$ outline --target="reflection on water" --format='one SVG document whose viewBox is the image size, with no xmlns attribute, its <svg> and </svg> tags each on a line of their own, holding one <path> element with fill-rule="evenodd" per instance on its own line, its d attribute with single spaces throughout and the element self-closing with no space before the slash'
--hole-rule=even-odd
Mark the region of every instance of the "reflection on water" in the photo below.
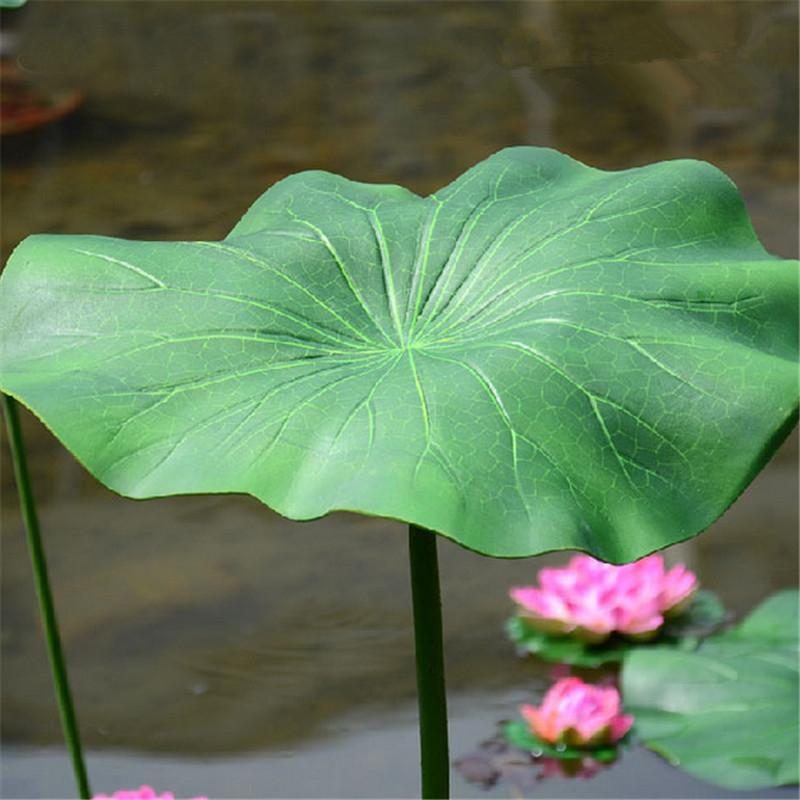
<svg viewBox="0 0 800 800">
<path fill-rule="evenodd" d="M 214 2 L 210 3 L 32 2 L 19 16 L 19 63 L 37 87 L 80 88 L 88 98 L 81 113 L 66 123 L 4 145 L 2 246 L 4 253 L 32 232 L 88 232 L 149 239 L 220 238 L 264 188 L 291 172 L 312 167 L 430 192 L 503 145 L 531 143 L 554 146 L 600 167 L 621 168 L 663 158 L 692 157 L 711 160 L 732 175 L 742 189 L 757 230 L 772 253 L 796 254 L 796 12 L 792 2 L 568 2 L 330 3 Z M 97 484 L 26 414 L 26 431 L 81 721 L 103 789 L 147 781 L 211 796 L 405 796 L 416 792 L 413 663 L 404 535 L 400 525 L 342 515 L 309 524 L 287 523 L 246 497 L 180 498 L 140 503 L 115 497 Z M 507 586 L 530 580 L 539 561 L 492 562 L 444 542 L 441 547 L 449 682 L 454 708 L 454 756 L 470 751 L 546 679 L 546 668 L 516 660 L 502 633 Z M 8 463 L 3 461 L 3 666 L 4 796 L 52 796 L 70 791 L 66 773 L 45 774 L 60 740 Z M 729 605 L 741 612 L 775 589 L 797 583 L 796 446 L 789 444 L 725 518 L 679 553 Z M 721 792 L 679 775 L 651 756 L 636 751 L 584 788 L 548 782 L 549 796 L 631 796 L 645 779 L 653 796 L 722 796 Z M 481 793 L 461 782 L 460 796 Z"/>
<path fill-rule="evenodd" d="M 300 747 L 240 754 L 225 753 L 211 759 L 164 754 L 152 755 L 122 751 L 91 751 L 87 764 L 99 790 L 115 786 L 122 780 L 136 785 L 144 774 L 155 787 L 171 787 L 180 798 L 205 793 L 211 798 L 234 797 L 361 797 L 404 798 L 418 796 L 416 708 L 413 704 L 397 707 L 389 714 L 345 715 L 326 728 L 325 735 Z M 737 798 L 743 795 L 712 786 L 677 771 L 647 750 L 627 750 L 617 763 L 589 781 L 552 777 L 538 784 L 530 796 L 554 798 L 640 798 L 644 796 L 655 798 Z M 12 746 L 8 749 L 6 784 L 15 787 L 14 797 L 58 796 L 69 783 L 69 767 L 66 757 L 50 748 Z M 459 695 L 451 711 L 451 743 L 454 755 L 465 753 L 492 732 L 486 721 L 487 709 L 512 707 L 521 698 L 521 692 Z M 455 773 L 452 796 L 462 798 L 505 798 L 518 796 L 504 783 L 485 789 L 468 782 Z M 797 792 L 791 787 L 760 792 L 757 797 L 791 799 Z"/>
</svg>

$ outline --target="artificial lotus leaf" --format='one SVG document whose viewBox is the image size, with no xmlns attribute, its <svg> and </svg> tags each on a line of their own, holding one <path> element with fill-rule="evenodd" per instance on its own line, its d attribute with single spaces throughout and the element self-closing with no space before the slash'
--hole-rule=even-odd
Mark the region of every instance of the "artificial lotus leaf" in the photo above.
<svg viewBox="0 0 800 800">
<path fill-rule="evenodd" d="M 508 743 L 524 751 L 533 753 L 536 757 L 543 756 L 565 760 L 579 759 L 589 756 L 601 763 L 609 763 L 617 758 L 621 742 L 613 745 L 604 744 L 598 747 L 586 748 L 567 747 L 566 745 L 554 745 L 541 739 L 533 733 L 523 721 L 511 721 L 502 726 L 502 735 Z"/>
<path fill-rule="evenodd" d="M 798 680 L 798 592 L 790 590 L 771 597 L 734 630 L 708 639 L 694 652 L 663 648 L 638 650 L 626 658 L 622 681 L 625 709 L 635 716 L 635 731 L 644 744 L 688 772 L 721 786 L 744 790 L 798 782 Z"/>
<path fill-rule="evenodd" d="M 183 493 L 247 492 L 292 519 L 311 519 L 339 508 L 404 520 L 442 533 L 472 549 L 495 556 L 523 556 L 572 547 L 614 562 L 631 560 L 699 532 L 727 508 L 773 452 L 796 415 L 796 265 L 767 255 L 754 234 L 738 192 L 722 173 L 702 162 L 674 161 L 618 172 L 594 170 L 552 150 L 522 147 L 500 151 L 426 199 L 397 186 L 360 184 L 326 172 L 305 172 L 286 178 L 265 193 L 222 242 L 136 242 L 92 236 L 33 236 L 17 247 L 0 282 L 0 379 L 3 389 L 30 407 L 101 481 L 124 495 L 140 498 Z"/>
<path fill-rule="evenodd" d="M 511 617 L 506 624 L 506 632 L 520 652 L 533 654 L 547 661 L 565 663 L 581 667 L 592 668 L 619 662 L 636 649 L 667 645 L 686 649 L 696 646 L 700 637 L 708 635 L 725 620 L 726 612 L 719 598 L 712 592 L 704 590 L 697 593 L 684 613 L 677 617 L 668 618 L 656 639 L 639 642 L 615 634 L 599 644 L 589 644 L 575 637 L 548 635 L 520 616 Z"/>
</svg>

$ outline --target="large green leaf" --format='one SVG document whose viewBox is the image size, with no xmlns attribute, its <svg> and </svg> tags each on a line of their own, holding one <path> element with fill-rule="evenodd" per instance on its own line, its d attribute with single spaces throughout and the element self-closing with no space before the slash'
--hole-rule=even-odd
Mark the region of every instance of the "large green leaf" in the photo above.
<svg viewBox="0 0 800 800">
<path fill-rule="evenodd" d="M 706 640 L 695 653 L 666 648 L 634 651 L 626 659 L 623 674 L 623 692 L 626 710 L 635 715 L 635 731 L 647 746 L 662 754 L 672 763 L 708 781 L 731 788 L 747 789 L 792 783 L 799 781 L 798 759 L 798 592 L 788 590 L 769 599 L 735 630 Z"/>
<path fill-rule="evenodd" d="M 597 171 L 549 149 L 515 148 L 497 153 L 427 199 L 396 186 L 366 185 L 323 172 L 302 172 L 275 185 L 258 200 L 225 240 L 218 242 L 137 242 L 90 236 L 33 236 L 17 247 L 0 282 L 0 372 L 2 388 L 30 407 L 101 481 L 132 498 L 204 492 L 248 492 L 290 518 L 309 519 L 339 508 L 396 518 L 436 530 L 475 550 L 497 556 L 521 556 L 574 547 L 615 562 L 630 560 L 694 534 L 711 523 L 738 495 L 782 439 L 796 412 L 796 268 L 764 252 L 731 181 L 707 163 L 678 160 L 620 172 Z"/>
</svg>

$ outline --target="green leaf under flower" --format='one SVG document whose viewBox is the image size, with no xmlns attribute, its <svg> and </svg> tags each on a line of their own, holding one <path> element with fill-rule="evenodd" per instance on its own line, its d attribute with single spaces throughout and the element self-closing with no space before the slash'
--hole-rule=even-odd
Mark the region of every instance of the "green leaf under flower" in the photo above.
<svg viewBox="0 0 800 800">
<path fill-rule="evenodd" d="M 602 763 L 609 763 L 617 757 L 619 744 L 611 746 L 606 744 L 598 747 L 577 748 L 564 745 L 554 745 L 537 737 L 523 721 L 510 721 L 501 726 L 502 733 L 507 742 L 513 746 L 537 756 L 544 756 L 566 760 L 579 759 L 588 756 Z"/>
</svg>

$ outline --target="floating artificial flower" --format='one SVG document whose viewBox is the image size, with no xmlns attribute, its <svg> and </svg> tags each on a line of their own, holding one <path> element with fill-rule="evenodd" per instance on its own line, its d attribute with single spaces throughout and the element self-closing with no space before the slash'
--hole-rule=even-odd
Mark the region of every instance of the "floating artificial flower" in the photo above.
<svg viewBox="0 0 800 800">
<path fill-rule="evenodd" d="M 531 732 L 542 741 L 550 744 L 584 748 L 615 744 L 628 732 L 633 723 L 633 717 L 621 713 L 620 693 L 614 686 L 597 686 L 586 683 L 576 676 L 558 680 L 546 693 L 540 706 L 523 705 L 520 710 Z"/>
<path fill-rule="evenodd" d="M 153 788 L 147 785 L 143 785 L 138 789 L 126 789 L 118 790 L 110 795 L 102 794 L 94 795 L 92 800 L 176 800 L 172 792 L 157 793 Z M 208 798 L 202 797 L 196 797 L 191 800 L 208 800 Z"/>
<path fill-rule="evenodd" d="M 686 608 L 698 587 L 697 577 L 682 564 L 666 570 L 662 556 L 655 554 L 633 563 L 619 566 L 604 563 L 586 555 L 575 555 L 565 568 L 545 568 L 539 571 L 539 587 L 520 587 L 511 589 L 510 595 L 520 608 L 520 615 L 543 632 L 555 635 L 573 634 L 589 642 L 601 642 L 614 632 L 638 639 L 646 639 L 656 635 L 666 617 L 678 614 Z"/>
</svg>

